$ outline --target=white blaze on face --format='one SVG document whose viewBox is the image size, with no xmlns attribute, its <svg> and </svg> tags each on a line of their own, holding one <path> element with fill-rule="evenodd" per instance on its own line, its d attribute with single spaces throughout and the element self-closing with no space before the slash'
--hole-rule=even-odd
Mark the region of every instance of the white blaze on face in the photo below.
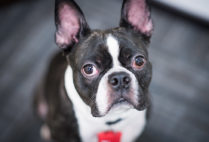
<svg viewBox="0 0 209 142">
<path fill-rule="evenodd" d="M 120 63 L 118 59 L 120 51 L 119 44 L 117 40 L 118 39 L 116 39 L 111 35 L 110 34 L 107 38 L 106 43 L 107 41 L 106 45 L 107 43 L 108 50 L 111 56 L 112 56 L 113 62 L 113 67 L 120 66 Z"/>
<path fill-rule="evenodd" d="M 134 74 L 122 66 L 121 65 L 118 58 L 119 58 L 120 49 L 119 44 L 117 39 L 111 35 L 108 35 L 106 39 L 106 43 L 108 50 L 108 51 L 112 58 L 113 67 L 103 76 L 98 86 L 98 89 L 96 95 L 96 104 L 100 115 L 104 115 L 107 113 L 109 105 L 108 102 L 108 98 L 109 100 L 111 93 L 110 95 L 111 88 L 108 87 L 108 76 L 113 73 L 116 72 L 125 72 L 129 74 L 131 78 L 131 87 L 129 87 L 133 90 L 134 98 L 134 103 L 137 104 L 138 100 L 137 93 L 138 87 L 138 83 L 136 79 Z"/>
<path fill-rule="evenodd" d="M 109 93 L 108 82 L 108 77 L 110 73 L 107 72 L 102 78 L 99 84 L 96 96 L 96 102 L 98 110 L 99 111 L 101 115 L 103 115 L 107 112 L 108 108 L 108 97 Z M 119 66 L 120 62 L 119 64 L 118 57 L 119 53 L 120 49 L 119 51 L 119 46 L 118 42 L 113 36 L 109 35 L 106 40 L 106 44 L 109 52 L 112 57 L 113 61 L 113 67 L 115 66 Z"/>
</svg>

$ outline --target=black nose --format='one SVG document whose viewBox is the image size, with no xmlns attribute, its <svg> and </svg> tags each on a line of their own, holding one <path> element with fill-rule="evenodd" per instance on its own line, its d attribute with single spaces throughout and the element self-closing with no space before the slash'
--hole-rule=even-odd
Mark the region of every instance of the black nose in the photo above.
<svg viewBox="0 0 209 142">
<path fill-rule="evenodd" d="M 131 79 L 129 75 L 130 74 L 128 74 L 125 72 L 117 72 L 112 74 L 111 74 L 108 79 L 109 83 L 113 89 L 117 89 L 115 90 L 122 89 L 128 89 L 131 81 Z"/>
</svg>

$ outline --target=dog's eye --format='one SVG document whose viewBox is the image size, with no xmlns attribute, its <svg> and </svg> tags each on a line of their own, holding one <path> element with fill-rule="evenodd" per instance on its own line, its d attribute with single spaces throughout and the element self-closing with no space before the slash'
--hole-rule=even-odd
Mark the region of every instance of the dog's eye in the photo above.
<svg viewBox="0 0 209 142">
<path fill-rule="evenodd" d="M 145 62 L 145 60 L 143 56 L 141 55 L 136 56 L 133 60 L 133 61 L 132 65 L 134 69 L 140 69 L 144 66 Z"/>
<path fill-rule="evenodd" d="M 87 77 L 91 77 L 96 75 L 98 72 L 96 68 L 93 64 L 87 64 L 83 66 L 82 70 L 82 74 Z"/>
</svg>

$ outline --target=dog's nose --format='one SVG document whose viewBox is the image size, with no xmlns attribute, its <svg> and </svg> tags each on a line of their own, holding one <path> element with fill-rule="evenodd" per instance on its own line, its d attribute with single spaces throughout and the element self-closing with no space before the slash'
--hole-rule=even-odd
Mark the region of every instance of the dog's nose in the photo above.
<svg viewBox="0 0 209 142">
<path fill-rule="evenodd" d="M 130 79 L 129 73 L 128 75 L 126 72 L 116 72 L 118 73 L 114 73 L 110 75 L 108 79 L 109 83 L 113 89 L 117 89 L 115 90 L 122 89 L 128 89 L 131 81 L 131 77 Z"/>
</svg>

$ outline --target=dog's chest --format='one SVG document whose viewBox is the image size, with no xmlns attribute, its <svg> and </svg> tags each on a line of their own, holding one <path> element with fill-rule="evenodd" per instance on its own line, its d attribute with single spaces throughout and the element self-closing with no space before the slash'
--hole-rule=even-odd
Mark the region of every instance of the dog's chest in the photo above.
<svg viewBox="0 0 209 142">
<path fill-rule="evenodd" d="M 128 110 L 130 111 L 126 112 L 126 115 L 122 116 L 118 115 L 117 117 L 115 116 L 114 116 L 111 118 L 97 118 L 93 117 L 89 114 L 85 113 L 76 112 L 76 109 L 75 112 L 78 123 L 79 131 L 80 136 L 83 142 L 89 142 L 89 141 L 93 142 L 97 142 L 99 140 L 98 139 L 97 135 L 102 132 L 109 131 L 117 132 L 121 132 L 122 136 L 121 137 L 121 142 L 133 142 L 142 132 L 144 128 L 146 121 L 146 110 L 144 111 Z M 107 125 L 106 122 L 109 120 L 118 120 L 115 118 L 119 118 L 122 119 L 121 121 L 115 124 L 111 125 Z"/>
</svg>

